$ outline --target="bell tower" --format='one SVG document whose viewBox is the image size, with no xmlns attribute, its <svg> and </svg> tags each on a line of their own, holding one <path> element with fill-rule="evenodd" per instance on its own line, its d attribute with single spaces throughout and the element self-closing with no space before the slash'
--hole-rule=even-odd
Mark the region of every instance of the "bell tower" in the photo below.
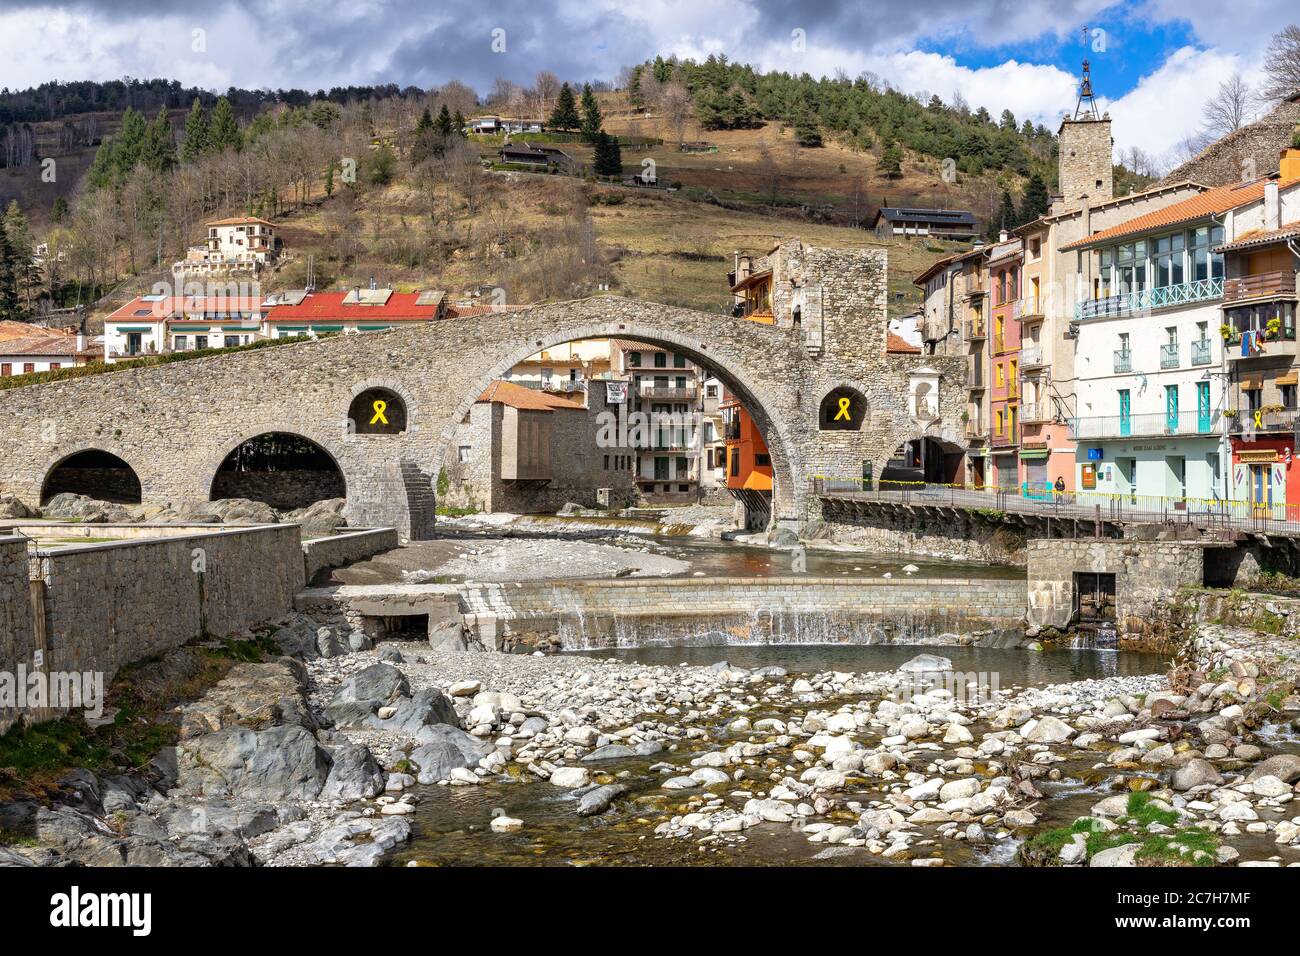
<svg viewBox="0 0 1300 956">
<path fill-rule="evenodd" d="M 1113 198 L 1113 144 L 1110 115 L 1100 113 L 1092 88 L 1089 60 L 1085 59 L 1082 64 L 1082 74 L 1074 117 L 1064 116 L 1058 134 L 1058 188 L 1062 209 L 1076 209 L 1085 203 L 1092 205 Z"/>
</svg>

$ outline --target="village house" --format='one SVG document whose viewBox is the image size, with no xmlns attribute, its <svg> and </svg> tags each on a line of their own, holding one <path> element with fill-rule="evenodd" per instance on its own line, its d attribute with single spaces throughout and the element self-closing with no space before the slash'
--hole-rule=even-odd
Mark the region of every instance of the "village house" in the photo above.
<svg viewBox="0 0 1300 956">
<path fill-rule="evenodd" d="M 91 338 L 74 330 L 49 329 L 21 322 L 3 321 L 0 325 L 0 378 L 55 370 L 83 365 L 100 359 L 102 353 Z"/>
<path fill-rule="evenodd" d="M 965 210 L 919 208 L 906 207 L 881 207 L 870 222 L 869 228 L 880 238 L 907 237 L 923 237 L 959 241 L 973 240 L 979 233 L 978 221 L 972 212 Z"/>
<path fill-rule="evenodd" d="M 1280 231 L 1283 217 L 1300 218 L 1296 181 L 1257 180 L 1221 186 L 1090 235 L 1063 248 L 1080 254 L 1080 276 L 1093 295 L 1076 303 L 1078 410 L 1073 430 L 1079 446 L 1078 489 L 1110 493 L 1137 503 L 1145 498 L 1190 499 L 1178 507 L 1206 507 L 1212 501 L 1256 495 L 1267 502 L 1276 477 L 1271 469 L 1254 469 L 1255 489 L 1248 488 L 1248 469 L 1230 468 L 1229 432 L 1240 433 L 1242 412 L 1253 425 L 1254 412 L 1264 409 L 1264 379 L 1271 379 L 1274 405 L 1294 400 L 1290 372 L 1276 361 L 1286 335 L 1294 335 L 1294 310 L 1285 308 L 1293 283 L 1274 273 L 1294 272 L 1289 257 L 1264 255 L 1256 258 L 1237 245 L 1242 239 Z M 1227 255 L 1230 251 L 1238 270 L 1228 299 Z M 1250 278 L 1256 267 L 1268 280 Z"/>
<path fill-rule="evenodd" d="M 504 164 L 528 167 L 537 169 L 567 173 L 577 168 L 578 162 L 562 149 L 545 144 L 521 143 L 517 144 L 506 142 L 498 152 L 499 161 Z"/>
<path fill-rule="evenodd" d="M 234 272 L 257 272 L 276 261 L 281 256 L 282 246 L 273 223 L 259 218 L 246 216 L 216 220 L 206 223 L 206 235 L 203 245 L 190 247 L 184 260 L 175 264 L 172 271 L 179 274 L 197 274 L 201 275 Z"/>
</svg>

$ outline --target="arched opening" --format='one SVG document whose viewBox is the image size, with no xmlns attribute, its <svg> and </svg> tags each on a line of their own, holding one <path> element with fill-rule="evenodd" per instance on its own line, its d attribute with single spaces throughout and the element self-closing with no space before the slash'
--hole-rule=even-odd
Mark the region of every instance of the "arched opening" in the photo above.
<svg viewBox="0 0 1300 956">
<path fill-rule="evenodd" d="M 375 387 L 362 392 L 355 397 L 349 407 L 348 416 L 355 434 L 372 435 L 395 435 L 405 432 L 407 427 L 407 412 L 405 403 L 401 397 L 389 389 Z"/>
<path fill-rule="evenodd" d="M 281 511 L 306 507 L 317 501 L 346 497 L 346 485 L 342 473 L 329 453 L 307 438 L 292 433 L 268 432 L 247 439 L 228 454 L 213 477 L 210 500 L 241 498 L 262 502 Z"/>
<path fill-rule="evenodd" d="M 116 455 L 97 449 L 89 449 L 69 456 L 57 464 L 46 477 L 41 494 L 41 504 L 45 505 L 58 494 L 69 493 L 84 495 L 93 499 L 122 504 L 139 504 L 142 500 L 141 484 L 135 472 L 128 463 Z"/>
<path fill-rule="evenodd" d="M 436 485 L 439 509 L 552 513 L 569 504 L 609 511 L 633 504 L 655 506 L 711 504 L 730 509 L 741 525 L 766 528 L 774 513 L 790 514 L 790 502 L 773 508 L 774 495 L 791 495 L 784 444 L 760 401 L 738 376 L 698 348 L 663 337 L 618 328 L 610 333 L 535 341 L 533 353 L 513 356 L 483 383 L 481 392 L 464 402 L 456 425 L 444 434 L 445 450 Z"/>
<path fill-rule="evenodd" d="M 867 399 L 857 390 L 847 386 L 840 386 L 828 392 L 821 402 L 819 412 L 819 429 L 826 431 L 844 430 L 851 431 L 859 431 L 865 419 L 867 410 Z"/>
<path fill-rule="evenodd" d="M 883 470 L 880 479 L 880 486 L 885 489 L 902 485 L 927 484 L 962 484 L 963 449 L 941 439 L 927 436 L 905 442 L 899 446 Z"/>
</svg>

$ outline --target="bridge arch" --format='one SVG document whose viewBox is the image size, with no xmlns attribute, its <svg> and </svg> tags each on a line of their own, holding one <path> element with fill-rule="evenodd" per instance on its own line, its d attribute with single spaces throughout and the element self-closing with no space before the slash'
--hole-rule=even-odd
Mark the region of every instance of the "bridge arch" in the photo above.
<svg viewBox="0 0 1300 956">
<path fill-rule="evenodd" d="M 88 444 L 64 453 L 45 467 L 38 501 L 43 506 L 59 493 L 72 493 L 121 504 L 137 504 L 142 502 L 142 485 L 138 471 L 122 454 L 97 445 Z"/>
<path fill-rule="evenodd" d="M 570 342 L 585 339 L 617 338 L 671 349 L 721 381 L 746 407 L 769 447 L 773 471 L 773 519 L 783 516 L 797 521 L 804 504 L 801 457 L 792 430 L 795 424 L 782 411 L 782 392 L 769 378 L 774 362 L 771 352 L 763 354 L 761 368 L 713 354 L 719 350 L 680 329 L 652 321 L 629 320 L 618 322 L 581 322 L 551 330 L 503 352 L 497 362 L 463 395 L 439 437 L 433 460 L 442 463 L 454 444 L 456 424 L 463 420 L 486 387 L 533 354 Z M 772 342 L 772 351 L 777 351 L 780 343 Z"/>
<path fill-rule="evenodd" d="M 337 455 L 304 434 L 285 429 L 256 432 L 234 443 L 226 452 L 212 473 L 208 499 L 241 498 L 262 502 L 280 510 L 291 510 L 309 505 L 315 501 L 347 497 L 347 481 Z"/>
</svg>

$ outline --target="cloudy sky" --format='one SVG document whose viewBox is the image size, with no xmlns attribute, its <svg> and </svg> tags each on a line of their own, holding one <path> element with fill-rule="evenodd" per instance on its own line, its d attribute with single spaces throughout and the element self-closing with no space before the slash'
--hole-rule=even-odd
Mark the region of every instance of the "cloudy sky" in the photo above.
<svg viewBox="0 0 1300 956">
<path fill-rule="evenodd" d="M 1063 110 L 1073 107 L 1078 61 L 1090 57 L 1096 89 L 1113 117 L 1118 148 L 1136 146 L 1161 157 L 1196 128 L 1204 100 L 1235 70 L 1253 80 L 1271 31 L 1300 17 L 1294 0 L 802 0 L 348 0 L 210 0 L 200 3 L 171 0 L 0 0 L 0 84 L 16 89 L 49 80 L 163 76 L 218 91 L 229 86 L 324 88 L 355 83 L 394 82 L 428 87 L 458 78 L 485 92 L 498 75 L 525 83 L 542 68 L 568 79 L 615 78 L 620 67 L 659 53 L 699 58 L 715 52 L 765 68 L 824 75 L 871 71 L 902 89 L 950 98 L 958 90 L 969 104 L 1054 125 Z"/>
</svg>

